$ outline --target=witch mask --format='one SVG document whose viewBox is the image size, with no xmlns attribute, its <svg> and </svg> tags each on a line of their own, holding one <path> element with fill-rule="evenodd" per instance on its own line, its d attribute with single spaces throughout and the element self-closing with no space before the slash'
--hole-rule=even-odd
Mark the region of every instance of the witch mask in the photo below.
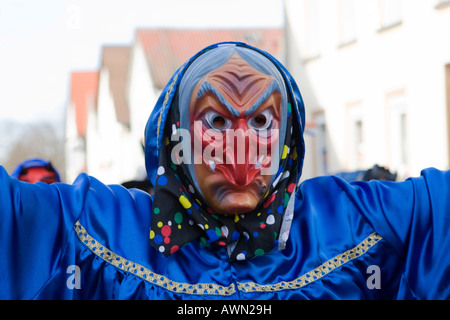
<svg viewBox="0 0 450 320">
<path fill-rule="evenodd" d="M 260 73 L 245 62 L 238 54 L 234 54 L 225 64 L 208 74 L 199 81 L 192 94 L 189 111 L 191 132 L 194 138 L 191 146 L 194 151 L 194 170 L 199 189 L 205 199 L 216 213 L 233 215 L 245 213 L 254 209 L 267 191 L 271 178 L 270 174 L 261 172 L 271 164 L 272 144 L 278 148 L 279 125 L 281 117 L 281 95 L 276 86 L 271 85 L 273 77 Z"/>
</svg>

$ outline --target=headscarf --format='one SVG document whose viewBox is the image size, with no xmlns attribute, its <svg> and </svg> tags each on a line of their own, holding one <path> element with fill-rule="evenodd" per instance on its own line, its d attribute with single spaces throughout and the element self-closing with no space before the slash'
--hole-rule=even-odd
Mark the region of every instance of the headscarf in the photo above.
<svg viewBox="0 0 450 320">
<path fill-rule="evenodd" d="M 150 240 L 152 245 L 166 256 L 173 254 L 183 246 L 193 241 L 199 241 L 204 247 L 226 247 L 230 261 L 245 260 L 268 253 L 275 247 L 284 248 L 292 216 L 294 195 L 300 167 L 297 151 L 296 134 L 301 130 L 292 128 L 297 124 L 292 107 L 292 95 L 282 91 L 282 110 L 285 110 L 280 132 L 281 150 L 278 170 L 273 177 L 266 193 L 255 209 L 243 215 L 228 216 L 217 214 L 210 208 L 200 192 L 191 167 L 186 163 L 177 164 L 172 161 L 172 150 L 180 142 L 173 138 L 186 122 L 185 115 L 190 106 L 184 102 L 190 100 L 193 89 L 186 89 L 181 79 L 181 83 L 174 93 L 168 110 L 160 146 L 151 221 Z M 227 61 L 236 50 L 243 59 L 258 71 L 274 76 L 285 84 L 282 72 L 264 55 L 250 48 L 236 48 L 235 44 L 227 44 L 224 50 L 218 49 L 206 50 L 187 66 L 182 67 L 184 77 L 189 78 L 189 68 L 201 68 L 198 80 Z M 208 55 L 218 55 L 217 63 L 209 67 L 195 62 L 200 62 Z M 189 81 L 190 87 L 195 87 L 196 82 Z"/>
</svg>

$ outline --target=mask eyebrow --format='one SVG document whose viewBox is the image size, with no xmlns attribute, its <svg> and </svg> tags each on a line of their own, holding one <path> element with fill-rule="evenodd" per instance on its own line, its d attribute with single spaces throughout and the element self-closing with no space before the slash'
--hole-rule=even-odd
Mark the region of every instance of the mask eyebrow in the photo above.
<svg viewBox="0 0 450 320">
<path fill-rule="evenodd" d="M 200 99 L 205 93 L 210 92 L 215 95 L 220 102 L 227 108 L 232 115 L 237 117 L 240 116 L 240 112 L 231 105 L 216 88 L 207 81 L 204 81 L 200 87 L 200 88 L 197 95 L 197 99 Z"/>
<path fill-rule="evenodd" d="M 247 116 L 252 114 L 253 113 L 260 107 L 262 103 L 268 99 L 275 91 L 277 91 L 281 92 L 277 81 L 273 80 L 266 89 L 261 95 L 255 102 L 252 107 L 251 107 L 243 113 Z"/>
</svg>

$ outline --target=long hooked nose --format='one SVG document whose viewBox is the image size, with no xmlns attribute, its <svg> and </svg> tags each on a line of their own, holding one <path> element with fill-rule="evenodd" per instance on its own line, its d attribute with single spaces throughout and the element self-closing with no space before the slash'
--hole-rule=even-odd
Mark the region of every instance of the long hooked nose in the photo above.
<svg viewBox="0 0 450 320">
<path fill-rule="evenodd" d="M 238 119 L 237 128 L 230 137 L 227 137 L 227 145 L 225 148 L 225 164 L 230 176 L 230 182 L 238 186 L 245 186 L 251 183 L 254 177 L 260 169 L 255 167 L 257 152 L 257 142 L 254 137 L 255 133 L 249 130 L 247 123 L 245 119 Z"/>
</svg>

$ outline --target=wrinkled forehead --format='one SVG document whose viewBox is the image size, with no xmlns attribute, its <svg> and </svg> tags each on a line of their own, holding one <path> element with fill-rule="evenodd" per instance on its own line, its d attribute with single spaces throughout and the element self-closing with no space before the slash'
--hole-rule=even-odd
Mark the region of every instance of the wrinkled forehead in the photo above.
<svg viewBox="0 0 450 320">
<path fill-rule="evenodd" d="M 180 84 L 178 98 L 178 104 L 180 112 L 180 126 L 185 129 L 189 129 L 189 114 L 191 104 L 204 92 L 218 89 L 222 91 L 218 96 L 228 96 L 222 100 L 236 110 L 235 116 L 241 112 L 250 113 L 255 110 L 249 110 L 248 106 L 258 106 L 257 100 L 263 100 L 268 98 L 272 92 L 277 91 L 281 93 L 281 116 L 285 115 L 287 108 L 287 94 L 283 78 L 275 65 L 267 58 L 254 50 L 233 45 L 223 45 L 209 51 L 197 58 L 187 69 Z"/>
<path fill-rule="evenodd" d="M 262 103 L 267 100 L 276 92 L 281 91 L 273 77 L 260 72 L 252 67 L 235 52 L 233 55 L 225 64 L 209 73 L 202 78 L 194 89 L 190 101 L 190 112 L 198 112 L 196 103 L 207 93 L 214 96 L 230 113 L 235 116 L 250 115 L 257 110 Z M 275 106 L 280 109 L 281 105 Z M 281 111 L 277 109 L 277 114 Z"/>
</svg>

